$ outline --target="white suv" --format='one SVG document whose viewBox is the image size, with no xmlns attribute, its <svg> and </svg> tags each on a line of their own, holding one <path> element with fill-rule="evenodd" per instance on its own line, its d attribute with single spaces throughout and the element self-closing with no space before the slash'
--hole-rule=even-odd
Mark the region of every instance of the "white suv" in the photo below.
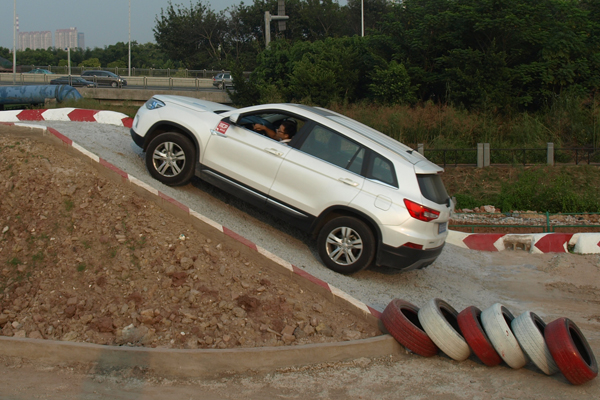
<svg viewBox="0 0 600 400">
<path fill-rule="evenodd" d="M 146 151 L 146 164 L 151 176 L 168 185 L 184 185 L 195 175 L 310 232 L 316 237 L 319 255 L 326 266 L 335 271 L 347 274 L 375 265 L 405 270 L 424 267 L 432 263 L 442 251 L 447 234 L 447 224 L 454 206 L 446 191 L 440 176 L 444 170 L 410 148 L 383 134 L 349 118 L 326 109 L 294 104 L 267 104 L 238 109 L 216 103 L 180 96 L 156 95 L 140 108 L 135 117 L 131 133 L 134 142 Z M 281 141 L 271 138 L 276 131 L 291 133 L 291 141 Z"/>
</svg>

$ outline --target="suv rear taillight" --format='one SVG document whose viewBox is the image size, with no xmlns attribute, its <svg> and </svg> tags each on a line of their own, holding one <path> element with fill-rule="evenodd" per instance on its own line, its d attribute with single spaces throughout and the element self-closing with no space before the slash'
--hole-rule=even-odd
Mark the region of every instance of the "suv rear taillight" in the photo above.
<svg viewBox="0 0 600 400">
<path fill-rule="evenodd" d="M 434 220 L 438 218 L 440 213 L 437 211 L 414 202 L 406 199 L 404 199 L 405 205 L 411 216 L 416 219 L 427 222 Z"/>
</svg>

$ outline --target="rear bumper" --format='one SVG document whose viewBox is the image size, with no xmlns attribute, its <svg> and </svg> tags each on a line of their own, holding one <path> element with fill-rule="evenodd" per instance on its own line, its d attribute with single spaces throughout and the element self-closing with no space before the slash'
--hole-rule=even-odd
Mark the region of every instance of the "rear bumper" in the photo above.
<svg viewBox="0 0 600 400">
<path fill-rule="evenodd" d="M 404 246 L 397 247 L 397 248 L 380 244 L 376 262 L 377 265 L 405 271 L 423 268 L 433 263 L 443 250 L 445 243 L 442 245 L 433 249 L 420 250 Z"/>
</svg>

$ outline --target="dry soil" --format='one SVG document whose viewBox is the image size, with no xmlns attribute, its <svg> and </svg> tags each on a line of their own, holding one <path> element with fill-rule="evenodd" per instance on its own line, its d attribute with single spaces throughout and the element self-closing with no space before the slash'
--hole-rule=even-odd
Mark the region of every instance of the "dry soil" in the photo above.
<svg viewBox="0 0 600 400">
<path fill-rule="evenodd" d="M 317 295 L 303 289 L 283 276 L 269 271 L 235 251 L 195 230 L 190 224 L 171 215 L 125 186 L 106 178 L 88 163 L 65 154 L 64 150 L 36 140 L 5 135 L 0 138 L 0 334 L 7 336 L 86 342 L 101 344 L 177 348 L 227 348 L 290 345 L 360 339 L 380 334 L 377 328 Z"/>
</svg>

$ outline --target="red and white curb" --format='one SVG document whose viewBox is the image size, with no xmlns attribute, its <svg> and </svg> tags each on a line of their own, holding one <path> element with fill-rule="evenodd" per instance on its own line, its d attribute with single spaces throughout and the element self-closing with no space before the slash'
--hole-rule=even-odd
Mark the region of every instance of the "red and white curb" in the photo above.
<svg viewBox="0 0 600 400">
<path fill-rule="evenodd" d="M 600 233 L 551 233 L 529 234 L 508 234 L 474 233 L 472 234 L 450 230 L 446 242 L 460 247 L 474 250 L 487 251 L 502 251 L 512 249 L 521 248 L 535 254 L 546 253 L 565 253 L 571 251 L 578 254 L 600 254 Z"/>
<path fill-rule="evenodd" d="M 182 210 L 191 217 L 200 220 L 216 229 L 226 235 L 236 240 L 269 259 L 292 273 L 298 275 L 327 290 L 334 296 L 344 300 L 358 309 L 367 316 L 371 315 L 379 319 L 382 313 L 354 298 L 341 290 L 327 283 L 271 253 L 265 249 L 227 228 L 189 208 L 185 205 L 170 197 L 151 186 L 132 176 L 110 163 L 87 150 L 62 134 L 55 129 L 37 125 L 22 123 L 9 123 L 0 121 L 1 124 L 26 127 L 49 132 L 61 140 L 67 145 L 71 146 L 92 160 L 117 173 L 125 180 L 142 188 L 154 195 L 168 202 Z"/>
<path fill-rule="evenodd" d="M 6 123 L 26 121 L 65 121 L 88 122 L 94 122 L 131 128 L 133 120 L 125 114 L 113 111 L 95 110 L 72 108 L 61 108 L 57 109 L 21 110 L 0 111 L 0 122 L 6 122 Z"/>
</svg>

